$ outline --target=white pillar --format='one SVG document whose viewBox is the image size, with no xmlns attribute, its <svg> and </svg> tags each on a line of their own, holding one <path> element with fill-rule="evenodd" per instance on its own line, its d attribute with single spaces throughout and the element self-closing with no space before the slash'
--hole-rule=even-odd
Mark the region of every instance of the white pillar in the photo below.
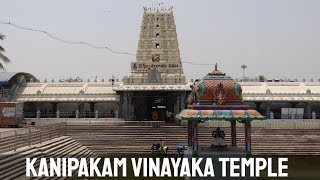
<svg viewBox="0 0 320 180">
<path fill-rule="evenodd" d="M 118 110 L 115 110 L 115 117 L 118 118 Z"/>
<path fill-rule="evenodd" d="M 37 119 L 41 119 L 40 118 L 41 111 L 39 110 L 37 110 L 36 116 L 37 114 Z"/>
<path fill-rule="evenodd" d="M 99 117 L 99 113 L 97 109 L 95 112 L 95 118 L 98 119 Z"/>
<path fill-rule="evenodd" d="M 79 119 L 79 110 L 76 110 L 76 119 Z"/>
<path fill-rule="evenodd" d="M 274 119 L 274 113 L 272 112 L 270 112 L 270 119 Z"/>
</svg>

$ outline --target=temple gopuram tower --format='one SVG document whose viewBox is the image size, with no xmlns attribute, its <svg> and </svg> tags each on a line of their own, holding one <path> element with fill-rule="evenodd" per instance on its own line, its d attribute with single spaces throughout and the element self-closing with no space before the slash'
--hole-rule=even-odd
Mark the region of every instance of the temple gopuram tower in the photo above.
<svg viewBox="0 0 320 180">
<path fill-rule="evenodd" d="M 168 8 L 161 7 L 153 8 L 144 7 L 144 11 L 142 20 L 136 59 L 131 64 L 131 75 L 123 77 L 123 84 L 115 89 L 121 96 L 121 107 L 122 117 L 127 120 L 154 121 L 174 122 L 178 121 L 174 116 L 187 106 L 185 106 L 186 93 L 191 90 L 186 83 L 186 78 L 183 71 L 183 67 L 181 61 L 177 36 L 172 7 Z"/>
<path fill-rule="evenodd" d="M 132 75 L 124 77 L 123 82 L 126 84 L 175 84 L 185 84 L 186 80 L 185 76 L 183 72 L 183 67 L 181 61 L 177 36 L 172 7 L 168 9 L 159 7 L 157 8 L 148 8 L 144 7 L 144 12 L 141 27 L 137 53 L 135 61 L 131 63 L 131 69 Z"/>
</svg>

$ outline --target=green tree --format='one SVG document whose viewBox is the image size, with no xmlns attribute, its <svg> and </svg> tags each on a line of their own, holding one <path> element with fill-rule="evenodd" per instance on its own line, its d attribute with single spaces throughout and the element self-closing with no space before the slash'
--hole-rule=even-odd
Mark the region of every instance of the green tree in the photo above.
<svg viewBox="0 0 320 180">
<path fill-rule="evenodd" d="M 265 77 L 264 75 L 259 75 L 258 80 L 259 78 L 259 82 L 264 82 L 266 78 Z"/>
<path fill-rule="evenodd" d="M 3 54 L 5 51 L 5 50 L 0 44 L 0 59 L 2 62 L 1 62 L 0 61 L 0 69 L 4 69 L 3 63 L 2 63 L 3 62 L 7 64 L 8 63 L 10 63 L 11 62 L 9 58 Z M 5 36 L 2 34 L 0 34 L 0 40 L 4 40 Z"/>
</svg>

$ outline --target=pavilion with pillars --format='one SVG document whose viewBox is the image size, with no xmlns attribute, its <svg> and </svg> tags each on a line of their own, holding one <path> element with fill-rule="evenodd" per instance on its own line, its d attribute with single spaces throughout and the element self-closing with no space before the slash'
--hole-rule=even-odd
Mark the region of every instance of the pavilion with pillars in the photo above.
<svg viewBox="0 0 320 180">
<path fill-rule="evenodd" d="M 224 73 L 218 70 L 216 65 L 214 71 L 207 74 L 202 80 L 198 81 L 192 85 L 192 91 L 188 98 L 188 104 L 187 109 L 182 110 L 176 117 L 179 119 L 188 121 L 188 145 L 191 149 L 193 153 L 198 151 L 199 148 L 198 143 L 198 124 L 202 122 L 210 120 L 229 121 L 231 126 L 231 146 L 236 147 L 236 121 L 245 124 L 245 147 L 246 153 L 251 153 L 251 120 L 263 120 L 267 119 L 255 110 L 251 109 L 250 110 L 248 105 L 243 104 L 242 89 L 240 85 Z"/>
</svg>

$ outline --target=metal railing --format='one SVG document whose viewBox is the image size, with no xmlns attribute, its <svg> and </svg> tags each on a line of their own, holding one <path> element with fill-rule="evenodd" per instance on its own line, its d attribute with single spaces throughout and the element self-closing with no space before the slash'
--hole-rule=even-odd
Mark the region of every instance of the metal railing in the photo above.
<svg viewBox="0 0 320 180">
<path fill-rule="evenodd" d="M 92 125 L 99 126 L 112 126 L 116 127 L 117 126 L 138 126 L 162 127 L 166 125 L 167 124 L 163 121 L 68 121 L 67 124 L 67 126 L 78 125 L 89 127 Z"/>
<path fill-rule="evenodd" d="M 276 112 L 273 112 L 269 113 L 261 113 L 261 115 L 265 116 L 269 119 L 320 119 L 320 113 L 314 113 L 316 112 L 310 113 L 303 113 L 299 114 L 293 113 L 285 113 L 287 114 Z"/>
<path fill-rule="evenodd" d="M 24 112 L 24 117 L 27 118 L 78 118 L 115 118 L 119 117 L 119 112 L 105 111 L 94 111 L 96 112 L 88 111 L 80 111 L 82 112 L 76 111 L 70 111 L 46 112 L 42 112 L 38 111 L 40 112 Z M 320 113 L 316 113 L 314 112 L 310 113 L 296 114 L 291 113 L 285 114 L 277 112 L 273 112 L 269 113 L 261 113 L 262 115 L 267 117 L 269 119 L 320 119 Z M 130 113 L 129 117 L 134 117 L 134 113 Z M 128 120 L 132 120 L 134 119 L 130 119 Z"/>
<path fill-rule="evenodd" d="M 77 111 L 72 111 L 66 112 L 60 111 L 53 113 L 55 112 L 43 112 L 37 111 L 39 112 L 24 112 L 24 117 L 27 118 L 114 118 L 117 116 L 117 112 L 103 111 L 94 111 L 96 112 L 86 111 L 81 112 Z"/>
<path fill-rule="evenodd" d="M 90 135 L 96 135 L 103 134 L 107 133 L 111 131 L 116 135 L 125 133 L 126 134 L 132 134 L 132 136 L 138 135 L 137 134 L 137 133 L 141 135 L 146 133 L 152 135 L 156 128 L 158 130 L 160 129 L 164 136 L 167 132 L 166 123 L 162 121 L 107 121 L 68 121 L 67 124 L 67 133 L 69 136 Z"/>
<path fill-rule="evenodd" d="M 34 145 L 32 144 L 37 144 L 63 136 L 65 136 L 67 131 L 66 130 L 67 128 L 66 123 L 60 123 L 58 124 L 54 124 L 43 126 L 32 127 L 22 128 L 4 131 L 0 132 L 0 148 L 1 146 L 0 152 L 16 151 L 19 148 Z"/>
<path fill-rule="evenodd" d="M 255 128 L 274 129 L 295 129 L 299 130 L 300 129 L 320 129 L 320 122 L 319 120 L 311 119 L 273 119 L 271 120 L 258 120 L 252 121 L 251 126 Z M 232 126 L 231 125 L 229 121 L 207 121 L 199 124 L 199 127 L 224 127 L 228 128 Z M 243 123 L 237 123 L 237 127 L 245 128 Z"/>
</svg>

